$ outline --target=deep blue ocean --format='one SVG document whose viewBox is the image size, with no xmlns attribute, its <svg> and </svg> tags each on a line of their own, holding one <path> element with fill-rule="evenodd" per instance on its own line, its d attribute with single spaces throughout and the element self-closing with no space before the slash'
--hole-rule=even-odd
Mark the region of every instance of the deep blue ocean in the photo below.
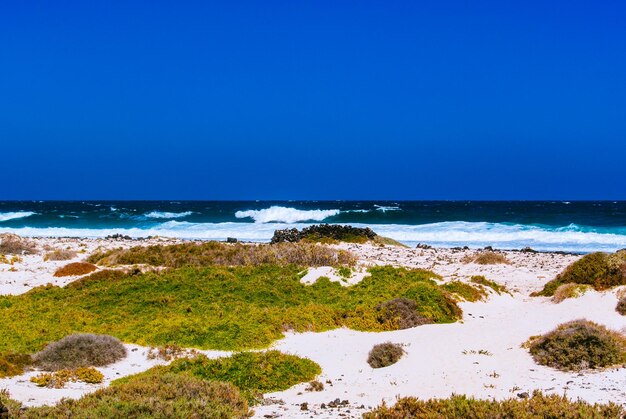
<svg viewBox="0 0 626 419">
<path fill-rule="evenodd" d="M 189 239 L 223 240 L 230 236 L 246 241 L 269 241 L 275 229 L 319 223 L 336 223 L 370 227 L 379 234 L 390 237 L 411 246 L 421 243 L 443 247 L 466 246 L 477 248 L 489 245 L 501 249 L 517 249 L 529 246 L 537 250 L 552 250 L 586 252 L 599 250 L 612 251 L 626 247 L 626 201 L 567 202 L 553 201 L 536 202 L 526 201 L 499 202 L 454 201 L 167 201 L 8 201 L 0 203 L 0 232 L 10 232 L 26 236 L 101 237 L 117 233 L 134 237 L 161 236 Z"/>
</svg>

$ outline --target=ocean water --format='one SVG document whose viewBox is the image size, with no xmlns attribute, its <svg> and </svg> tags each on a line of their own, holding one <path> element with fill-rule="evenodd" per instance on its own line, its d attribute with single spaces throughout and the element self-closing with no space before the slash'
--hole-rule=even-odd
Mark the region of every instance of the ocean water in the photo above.
<svg viewBox="0 0 626 419">
<path fill-rule="evenodd" d="M 161 236 L 189 239 L 221 240 L 232 237 L 247 241 L 268 242 L 276 229 L 322 223 L 350 224 L 356 226 L 368 226 L 378 233 L 412 246 L 420 243 L 443 247 L 466 246 L 477 248 L 489 245 L 501 249 L 518 249 L 529 246 L 537 250 L 583 252 L 612 251 L 626 247 L 626 201 L 569 202 L 553 201 L 538 202 L 520 201 L 505 202 L 451 201 L 162 201 L 25 201 L 0 201 L 0 233 L 9 232 L 27 236 L 102 237 L 113 234 L 122 234 L 134 237 Z"/>
</svg>

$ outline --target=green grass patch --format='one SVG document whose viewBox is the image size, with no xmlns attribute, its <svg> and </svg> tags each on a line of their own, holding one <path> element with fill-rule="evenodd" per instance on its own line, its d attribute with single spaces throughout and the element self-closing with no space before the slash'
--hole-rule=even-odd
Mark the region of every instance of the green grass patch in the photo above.
<svg viewBox="0 0 626 419">
<path fill-rule="evenodd" d="M 146 376 L 159 375 L 172 373 L 179 374 L 186 374 L 204 380 L 225 382 L 235 385 L 249 402 L 253 402 L 266 393 L 285 390 L 297 384 L 311 381 L 322 372 L 319 365 L 308 359 L 282 353 L 275 350 L 263 352 L 240 352 L 229 357 L 210 359 L 203 355 L 192 358 L 185 358 L 177 360 L 168 366 L 155 367 L 143 373 L 118 380 L 113 385 L 123 384 L 130 381 L 141 380 Z"/>
<path fill-rule="evenodd" d="M 461 395 L 454 395 L 446 399 L 440 399 L 422 400 L 412 397 L 399 398 L 393 406 L 383 405 L 364 415 L 365 419 L 422 418 L 472 418 L 476 419 L 491 418 L 539 419 L 550 418 L 573 419 L 586 418 L 593 419 L 622 417 L 626 412 L 620 405 L 614 403 L 604 404 L 590 404 L 580 400 L 572 401 L 563 396 L 557 395 L 545 395 L 536 390 L 531 397 L 526 399 L 513 398 L 501 401 L 476 399 Z"/>
<path fill-rule="evenodd" d="M 554 279 L 546 284 L 542 291 L 532 294 L 535 296 L 552 296 L 561 285 L 569 283 L 590 285 L 596 290 L 601 291 L 616 286 L 626 284 L 626 250 L 622 250 L 612 254 L 600 252 L 588 254 L 570 265 Z"/>
<path fill-rule="evenodd" d="M 111 335 L 123 341 L 149 346 L 175 345 L 207 349 L 240 350 L 266 347 L 274 341 L 281 338 L 285 330 L 306 331 L 323 331 L 341 327 L 367 331 L 382 331 L 391 329 L 389 323 L 379 321 L 376 307 L 382 302 L 401 297 L 415 301 L 417 313 L 435 323 L 455 322 L 463 314 L 450 295 L 432 279 L 437 276 L 429 271 L 387 267 L 370 268 L 370 275 L 358 284 L 347 287 L 321 279 L 311 286 L 300 283 L 301 268 L 296 266 L 265 266 L 184 268 L 133 275 L 115 271 L 100 271 L 61 288 L 53 286 L 38 287 L 20 296 L 0 296 L 0 352 L 32 353 L 41 350 L 47 344 L 74 333 L 94 333 Z"/>
</svg>

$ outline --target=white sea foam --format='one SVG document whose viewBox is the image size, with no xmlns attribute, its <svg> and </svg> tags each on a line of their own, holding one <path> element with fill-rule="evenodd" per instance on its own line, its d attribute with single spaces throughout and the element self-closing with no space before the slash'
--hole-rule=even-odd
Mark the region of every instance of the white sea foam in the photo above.
<svg viewBox="0 0 626 419">
<path fill-rule="evenodd" d="M 340 210 L 336 209 L 324 210 L 300 210 L 293 208 L 277 206 L 273 206 L 269 208 L 258 210 L 237 211 L 235 214 L 236 218 L 251 218 L 257 223 L 274 223 L 278 222 L 287 223 L 294 223 L 308 221 L 322 221 L 327 218 L 339 214 Z"/>
<path fill-rule="evenodd" d="M 411 246 L 421 243 L 444 247 L 465 246 L 479 248 L 487 245 L 503 249 L 518 249 L 528 246 L 538 250 L 587 252 L 596 251 L 614 251 L 626 247 L 626 227 L 615 229 L 596 229 L 574 225 L 557 228 L 548 227 L 477 222 L 444 222 L 420 225 L 406 225 L 388 224 L 380 225 L 352 224 L 359 227 L 369 226 L 380 235 L 389 237 Z M 297 223 L 253 223 L 237 222 L 215 223 L 194 223 L 171 220 L 146 229 L 134 228 L 97 229 L 43 228 L 24 227 L 20 228 L 0 228 L 0 233 L 7 232 L 28 236 L 59 237 L 103 237 L 113 234 L 120 234 L 135 237 L 158 236 L 187 239 L 224 240 L 228 237 L 235 237 L 244 241 L 266 242 L 270 240 L 275 230 L 285 228 L 302 228 L 311 224 Z"/>
<path fill-rule="evenodd" d="M 0 222 L 16 219 L 28 217 L 36 214 L 35 212 L 25 211 L 19 211 L 17 212 L 10 212 L 0 213 Z"/>
<path fill-rule="evenodd" d="M 193 214 L 195 212 L 189 211 L 177 213 L 172 212 L 168 212 L 152 211 L 153 212 L 146 213 L 145 216 L 149 218 L 158 219 L 172 219 L 183 218 Z"/>
<path fill-rule="evenodd" d="M 384 206 L 376 205 L 375 203 L 374 208 L 375 206 L 376 210 L 383 212 L 392 211 L 397 211 L 401 210 L 401 208 L 397 206 Z"/>
</svg>

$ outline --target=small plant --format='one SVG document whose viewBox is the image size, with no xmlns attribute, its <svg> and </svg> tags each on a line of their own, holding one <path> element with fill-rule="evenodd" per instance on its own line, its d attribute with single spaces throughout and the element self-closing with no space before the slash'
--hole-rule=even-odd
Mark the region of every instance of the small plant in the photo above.
<svg viewBox="0 0 626 419">
<path fill-rule="evenodd" d="M 91 384 L 96 384 L 101 383 L 104 379 L 104 375 L 99 371 L 92 367 L 83 368 L 85 367 L 73 370 L 69 369 L 64 369 L 49 373 L 42 373 L 36 376 L 31 377 L 30 381 L 41 387 L 55 388 L 59 389 L 64 387 L 70 381 L 75 382 L 79 381 Z"/>
<path fill-rule="evenodd" d="M 369 353 L 367 361 L 372 368 L 383 368 L 395 364 L 402 357 L 405 352 L 401 345 L 388 342 L 375 345 Z"/>
<path fill-rule="evenodd" d="M 96 270 L 97 268 L 96 266 L 90 263 L 82 262 L 75 262 L 66 265 L 58 269 L 54 274 L 55 277 L 76 276 L 80 276 L 88 274 Z"/>
<path fill-rule="evenodd" d="M 57 249 L 44 254 L 44 261 L 63 261 L 72 259 L 76 257 L 78 253 L 75 251 L 64 249 Z"/>
<path fill-rule="evenodd" d="M 149 350 L 147 355 L 148 359 L 160 359 L 165 361 L 169 361 L 173 359 L 177 359 L 186 354 L 186 350 L 175 344 L 168 344 L 156 348 L 152 348 Z"/>
<path fill-rule="evenodd" d="M 537 363 L 565 371 L 575 371 L 605 367 L 618 364 L 626 361 L 626 338 L 615 332 L 609 331 L 605 327 L 586 320 L 575 320 L 558 326 L 555 330 L 542 336 L 531 338 L 527 344 L 531 354 Z"/>
<path fill-rule="evenodd" d="M 465 263 L 474 263 L 482 265 L 501 264 L 510 264 L 510 262 L 505 255 L 494 251 L 489 250 L 485 250 L 473 255 L 467 255 L 461 260 Z"/>
<path fill-rule="evenodd" d="M 348 267 L 340 267 L 336 270 L 339 276 L 345 279 L 348 279 L 352 277 L 352 270 Z"/>
<path fill-rule="evenodd" d="M 566 299 L 573 298 L 577 298 L 583 295 L 588 291 L 590 287 L 588 285 L 584 285 L 571 283 L 567 283 L 560 286 L 556 289 L 552 298 L 552 302 L 556 303 L 560 303 Z"/>
<path fill-rule="evenodd" d="M 34 355 L 33 360 L 40 368 L 50 371 L 55 371 L 63 369 L 73 369 L 81 367 L 100 366 L 105 366 L 118 361 L 126 357 L 127 353 L 126 349 L 122 343 L 117 339 L 111 336 L 106 335 L 84 334 L 72 334 L 56 342 L 49 344 L 45 349 Z"/>
<path fill-rule="evenodd" d="M 418 307 L 416 301 L 405 298 L 395 298 L 382 303 L 376 306 L 377 316 L 377 320 L 382 324 L 386 324 L 390 330 L 399 330 L 406 329 L 434 322 L 417 311 Z"/>
<path fill-rule="evenodd" d="M 620 298 L 616 306 L 615 310 L 621 315 L 626 315 L 626 297 L 621 297 L 623 298 Z"/>
<path fill-rule="evenodd" d="M 310 382 L 308 387 L 304 390 L 311 392 L 316 392 L 323 391 L 324 389 L 324 385 L 322 382 L 315 380 Z"/>
</svg>

